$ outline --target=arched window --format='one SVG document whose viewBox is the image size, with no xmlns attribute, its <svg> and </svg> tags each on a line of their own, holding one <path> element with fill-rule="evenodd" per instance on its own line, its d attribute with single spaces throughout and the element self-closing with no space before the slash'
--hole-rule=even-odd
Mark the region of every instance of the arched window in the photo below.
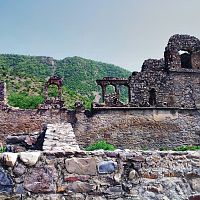
<svg viewBox="0 0 200 200">
<path fill-rule="evenodd" d="M 181 51 L 183 50 L 179 51 L 179 53 L 181 60 L 181 68 L 192 69 L 191 57 L 191 53 L 188 51 Z"/>
</svg>

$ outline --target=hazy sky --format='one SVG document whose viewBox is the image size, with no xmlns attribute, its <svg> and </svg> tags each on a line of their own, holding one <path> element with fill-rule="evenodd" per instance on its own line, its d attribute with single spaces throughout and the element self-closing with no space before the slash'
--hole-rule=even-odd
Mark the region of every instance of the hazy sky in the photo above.
<svg viewBox="0 0 200 200">
<path fill-rule="evenodd" d="M 71 56 L 78 56 L 104 62 L 111 63 L 124 67 L 132 71 L 139 70 L 144 60 L 150 58 L 162 58 L 165 47 L 170 36 L 177 33 L 193 35 L 200 38 L 200 0 L 0 0 L 0 53 L 9 53 L 31 55 L 38 55 L 51 56 L 58 59 L 62 59 Z"/>
</svg>

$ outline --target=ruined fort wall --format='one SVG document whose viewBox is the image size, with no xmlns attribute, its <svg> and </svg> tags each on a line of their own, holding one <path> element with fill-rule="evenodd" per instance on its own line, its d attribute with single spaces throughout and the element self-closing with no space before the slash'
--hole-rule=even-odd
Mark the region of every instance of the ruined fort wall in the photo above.
<svg viewBox="0 0 200 200">
<path fill-rule="evenodd" d="M 134 149 L 157 149 L 163 147 L 173 147 L 183 145 L 196 145 L 200 144 L 200 113 L 194 110 L 182 110 L 163 108 L 164 109 L 148 108 L 145 109 L 141 108 L 128 108 L 122 109 L 108 109 L 100 110 L 90 116 L 86 116 L 83 111 L 78 113 L 73 112 L 71 115 L 69 111 L 49 110 L 44 111 L 32 110 L 20 110 L 0 111 L 0 130 L 1 142 L 5 143 L 6 138 L 10 135 L 23 136 L 31 136 L 31 134 L 36 132 L 39 135 L 46 124 L 50 123 L 71 122 L 73 126 L 76 137 L 80 146 L 84 147 L 91 143 L 95 142 L 100 139 L 104 139 L 120 148 L 127 149 L 127 148 Z"/>
<path fill-rule="evenodd" d="M 196 111 L 168 109 L 155 109 L 151 108 L 147 109 L 137 108 L 139 109 L 113 110 L 102 110 L 97 112 L 94 116 L 89 118 L 82 114 L 81 113 L 77 115 L 77 122 L 75 125 L 74 129 L 78 142 L 81 146 L 85 146 L 96 141 L 100 139 L 105 139 L 109 142 L 115 145 L 119 148 L 128 149 L 157 149 L 163 147 L 172 147 L 184 145 L 200 145 L 200 114 Z"/>
<path fill-rule="evenodd" d="M 49 152 L 43 152 L 40 156 L 40 152 L 23 152 L 18 154 L 14 153 L 0 154 L 0 157 L 5 157 L 4 161 L 0 165 L 0 200 L 10 199 L 37 200 L 89 200 L 122 200 L 120 199 L 129 200 L 155 200 L 159 199 L 168 200 L 196 200 L 200 198 L 200 161 L 200 152 L 153 152 L 149 151 L 131 152 L 104 152 L 100 151 L 96 152 L 82 152 L 67 152 L 63 153 Z"/>
<path fill-rule="evenodd" d="M 172 88 L 173 93 L 172 98 L 173 96 L 174 106 L 176 107 L 191 108 L 195 108 L 199 106 L 200 102 L 200 73 L 185 72 L 181 71 L 183 72 L 171 72 L 170 75 L 171 80 L 172 83 L 170 87 Z"/>
<path fill-rule="evenodd" d="M 51 123 L 56 123 L 66 121 L 73 121 L 70 114 L 65 110 L 31 110 L 13 109 L 9 109 L 9 108 L 4 110 L 0 110 L 0 142 L 4 143 L 7 136 L 10 135 L 23 135 L 30 134 L 34 132 L 38 132 L 38 134 L 42 131 L 46 124 Z"/>
</svg>

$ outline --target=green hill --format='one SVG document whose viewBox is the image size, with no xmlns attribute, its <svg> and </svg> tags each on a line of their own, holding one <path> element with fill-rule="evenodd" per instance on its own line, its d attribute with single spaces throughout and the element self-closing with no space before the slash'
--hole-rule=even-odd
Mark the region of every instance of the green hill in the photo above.
<svg viewBox="0 0 200 200">
<path fill-rule="evenodd" d="M 120 67 L 113 65 L 82 58 L 78 57 L 68 57 L 62 60 L 56 60 L 50 57 L 36 56 L 13 55 L 11 54 L 0 54 L 0 80 L 7 82 L 7 89 L 9 97 L 8 97 L 10 105 L 19 107 L 24 108 L 34 108 L 38 103 L 42 103 L 43 99 L 43 90 L 44 84 L 49 77 L 53 74 L 63 78 L 63 98 L 66 102 L 66 106 L 72 108 L 76 100 L 82 100 L 87 108 L 94 99 L 94 92 L 100 92 L 100 88 L 96 84 L 96 79 L 100 79 L 106 76 L 121 77 L 126 77 L 130 76 L 130 72 Z M 124 89 L 121 93 L 125 93 Z"/>
</svg>

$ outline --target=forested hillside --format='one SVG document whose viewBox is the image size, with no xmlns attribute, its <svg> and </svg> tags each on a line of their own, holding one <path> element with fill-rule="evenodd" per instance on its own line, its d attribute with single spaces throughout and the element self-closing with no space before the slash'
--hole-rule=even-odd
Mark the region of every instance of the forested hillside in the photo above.
<svg viewBox="0 0 200 200">
<path fill-rule="evenodd" d="M 10 105 L 19 107 L 24 108 L 35 108 L 38 104 L 43 102 L 43 90 L 44 84 L 48 78 L 52 75 L 56 75 L 63 78 L 63 98 L 67 107 L 73 107 L 75 101 L 79 99 L 89 108 L 90 105 L 94 98 L 94 92 L 101 91 L 96 84 L 96 79 L 100 79 L 105 76 L 122 77 L 126 77 L 130 76 L 130 72 L 122 68 L 109 64 L 98 62 L 91 60 L 85 59 L 78 57 L 69 57 L 62 60 L 56 60 L 50 57 L 34 56 L 13 55 L 7 54 L 0 54 L 0 80 L 6 81 L 7 85 L 8 97 Z"/>
</svg>

